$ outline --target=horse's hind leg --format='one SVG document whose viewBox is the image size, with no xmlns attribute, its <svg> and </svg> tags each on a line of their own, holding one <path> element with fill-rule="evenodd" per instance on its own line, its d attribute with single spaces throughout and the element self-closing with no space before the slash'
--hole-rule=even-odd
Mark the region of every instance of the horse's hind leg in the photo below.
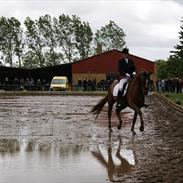
<svg viewBox="0 0 183 183">
<path fill-rule="evenodd" d="M 133 122 L 132 125 L 131 130 L 133 135 L 135 135 L 136 134 L 134 130 L 135 123 L 137 118 L 137 112 L 134 112 Z"/>
<path fill-rule="evenodd" d="M 120 108 L 116 108 L 116 114 L 119 121 L 118 129 L 120 130 L 122 125 L 122 121 L 120 113 L 121 109 Z"/>
<path fill-rule="evenodd" d="M 112 132 L 111 123 L 111 116 L 113 104 L 108 104 L 108 116 L 109 126 L 108 127 L 110 132 Z"/>
</svg>

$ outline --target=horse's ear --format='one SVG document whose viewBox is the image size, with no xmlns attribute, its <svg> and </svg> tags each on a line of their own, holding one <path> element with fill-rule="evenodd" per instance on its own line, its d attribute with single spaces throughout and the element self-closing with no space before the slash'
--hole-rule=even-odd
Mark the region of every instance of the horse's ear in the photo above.
<svg viewBox="0 0 183 183">
<path fill-rule="evenodd" d="M 143 76 L 147 76 L 147 74 L 144 70 L 143 72 Z"/>
<path fill-rule="evenodd" d="M 145 76 L 149 76 L 153 73 L 152 72 L 148 72 L 144 71 L 143 74 Z"/>
<path fill-rule="evenodd" d="M 149 72 L 148 75 L 149 76 L 153 73 L 151 72 Z"/>
</svg>

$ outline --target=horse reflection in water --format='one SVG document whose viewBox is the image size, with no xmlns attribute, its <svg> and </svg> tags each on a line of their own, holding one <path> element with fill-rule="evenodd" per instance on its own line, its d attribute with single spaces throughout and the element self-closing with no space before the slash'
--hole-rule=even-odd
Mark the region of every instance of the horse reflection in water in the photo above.
<svg viewBox="0 0 183 183">
<path fill-rule="evenodd" d="M 101 164 L 107 169 L 108 177 L 111 182 L 117 182 L 122 180 L 120 178 L 125 174 L 132 172 L 137 161 L 135 153 L 133 151 L 133 156 L 134 162 L 133 164 L 129 162 L 129 160 L 121 155 L 122 154 L 121 150 L 122 143 L 121 136 L 118 137 L 119 142 L 117 150 L 115 154 L 114 154 L 114 152 L 112 148 L 111 135 L 110 133 L 109 136 L 107 151 L 107 157 L 106 159 L 104 153 L 102 153 L 102 151 L 98 145 L 97 148 L 91 152 L 93 156 L 97 159 L 97 161 Z M 119 161 L 120 163 L 117 164 L 114 160 L 114 158 L 116 157 Z M 114 180 L 117 179 L 119 180 Z M 114 157 L 114 155 L 116 156 Z"/>
</svg>

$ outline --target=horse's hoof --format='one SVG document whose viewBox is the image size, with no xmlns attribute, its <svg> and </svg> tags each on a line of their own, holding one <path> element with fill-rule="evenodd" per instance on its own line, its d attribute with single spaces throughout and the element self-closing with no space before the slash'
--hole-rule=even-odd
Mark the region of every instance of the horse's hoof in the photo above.
<svg viewBox="0 0 183 183">
<path fill-rule="evenodd" d="M 119 131 L 121 129 L 121 125 L 120 125 L 116 128 L 118 128 Z"/>
<path fill-rule="evenodd" d="M 109 133 L 112 133 L 113 131 L 110 127 L 109 129 Z"/>
<path fill-rule="evenodd" d="M 148 104 L 144 104 L 145 109 L 146 108 L 150 106 Z"/>
<path fill-rule="evenodd" d="M 133 136 L 137 134 L 136 133 L 135 131 L 132 131 L 132 134 Z"/>
<path fill-rule="evenodd" d="M 139 130 L 142 132 L 144 131 L 144 126 L 140 126 Z"/>
</svg>

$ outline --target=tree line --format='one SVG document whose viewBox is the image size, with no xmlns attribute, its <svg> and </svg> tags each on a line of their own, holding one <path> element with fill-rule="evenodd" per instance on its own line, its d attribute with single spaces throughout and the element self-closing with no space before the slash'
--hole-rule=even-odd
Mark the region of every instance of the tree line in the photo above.
<svg viewBox="0 0 183 183">
<path fill-rule="evenodd" d="M 158 78 L 161 79 L 178 78 L 179 78 L 183 79 L 183 17 L 182 17 L 180 29 L 179 34 L 179 44 L 173 47 L 176 49 L 174 51 L 170 51 L 171 54 L 167 60 L 158 60 L 156 61 L 157 65 L 157 70 Z"/>
<path fill-rule="evenodd" d="M 120 49 L 120 50 L 124 47 L 125 43 L 124 37 L 126 36 L 122 29 L 115 22 L 111 21 L 100 29 L 93 33 L 89 23 L 81 20 L 78 16 L 74 15 L 71 16 L 63 14 L 57 17 L 52 17 L 48 14 L 41 16 L 35 20 L 31 19 L 30 17 L 26 17 L 22 25 L 19 20 L 14 17 L 8 18 L 4 17 L 0 17 L 0 65 L 7 65 L 13 67 L 35 68 L 73 62 L 86 58 L 93 55 L 96 51 L 95 49 L 97 44 L 101 44 L 104 51 L 114 49 Z"/>
</svg>

